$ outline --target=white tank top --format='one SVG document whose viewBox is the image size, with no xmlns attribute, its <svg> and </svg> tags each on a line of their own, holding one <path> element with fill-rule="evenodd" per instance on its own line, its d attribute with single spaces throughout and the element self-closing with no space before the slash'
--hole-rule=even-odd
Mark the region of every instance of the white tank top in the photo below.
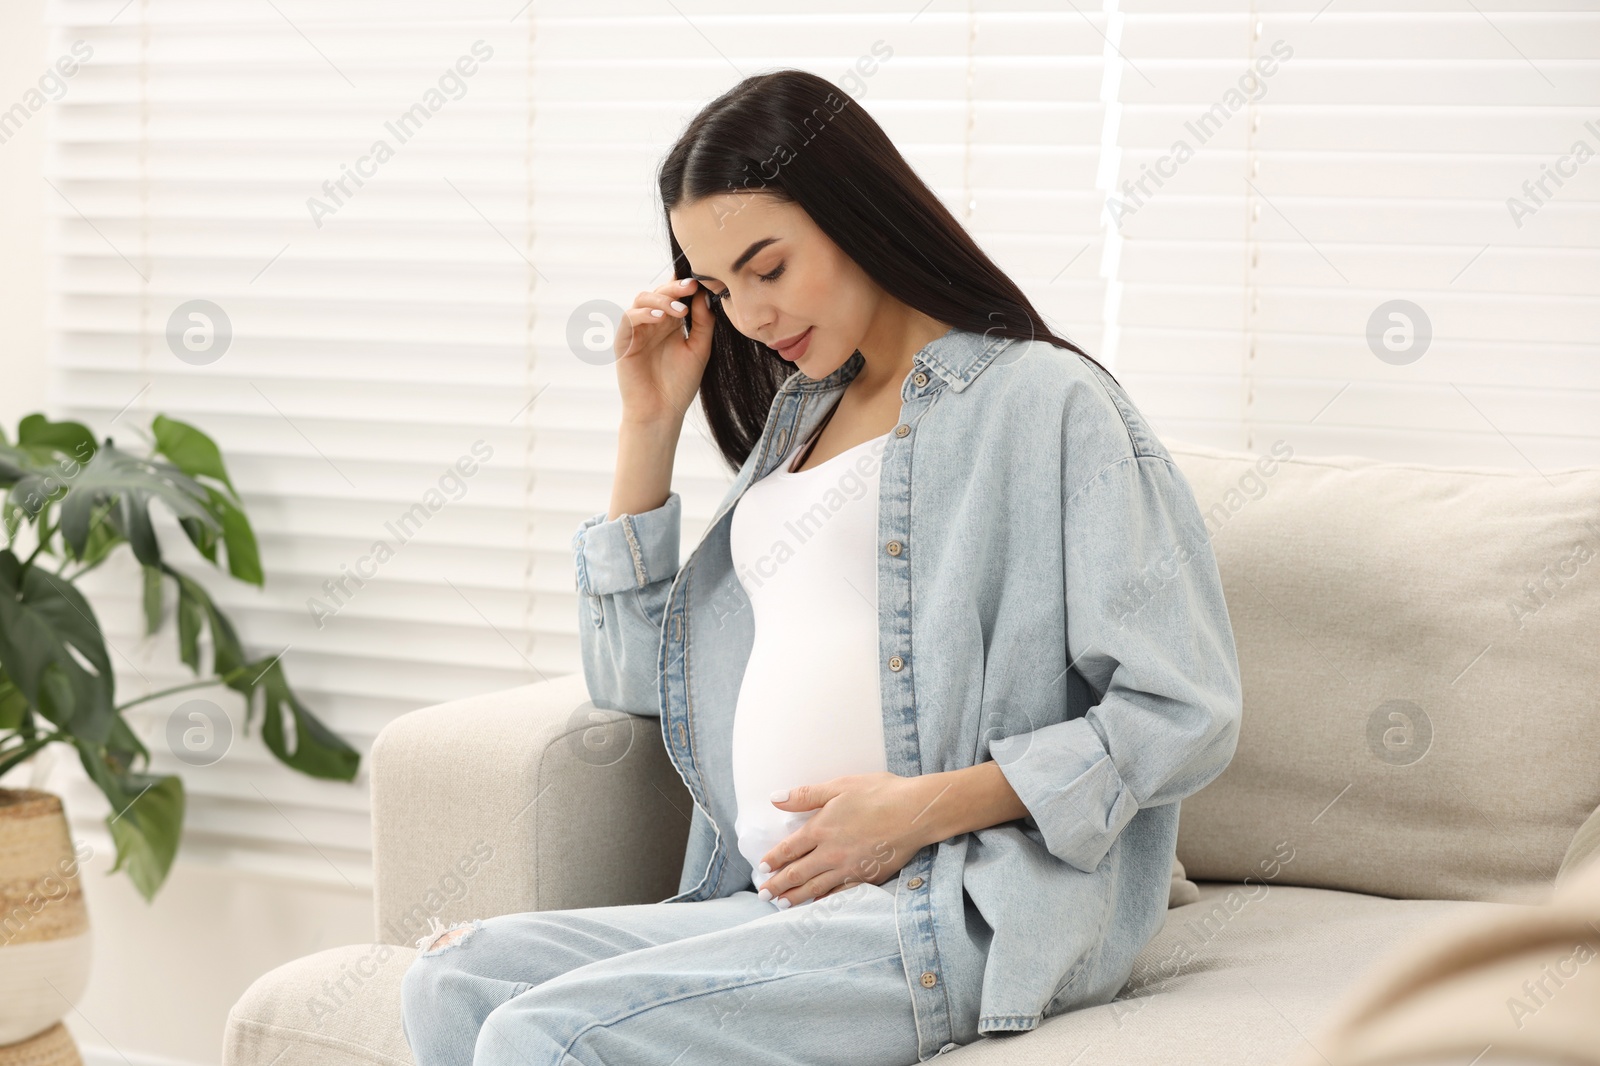
<svg viewBox="0 0 1600 1066">
<path fill-rule="evenodd" d="M 730 528 L 730 551 L 736 574 L 753 609 L 753 646 L 739 692 L 732 737 L 732 756 L 737 808 L 735 832 L 739 849 L 754 871 L 763 855 L 817 812 L 786 812 L 772 805 L 770 792 L 845 775 L 887 770 L 878 665 L 877 542 L 879 473 L 887 433 L 800 472 L 789 470 L 805 442 L 793 449 L 781 465 L 746 490 L 736 505 Z M 766 876 L 757 873 L 750 884 L 757 889 Z"/>
</svg>

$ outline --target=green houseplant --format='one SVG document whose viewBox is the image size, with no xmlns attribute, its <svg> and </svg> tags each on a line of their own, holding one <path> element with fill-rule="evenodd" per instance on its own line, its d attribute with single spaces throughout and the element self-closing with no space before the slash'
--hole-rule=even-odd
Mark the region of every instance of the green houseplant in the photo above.
<svg viewBox="0 0 1600 1066">
<path fill-rule="evenodd" d="M 249 659 L 234 628 L 199 582 L 164 560 L 149 510 L 156 500 L 171 512 L 202 557 L 235 578 L 261 587 L 264 581 L 255 538 L 216 444 L 197 428 L 158 414 L 150 425 L 148 456 L 119 449 L 110 436 L 100 443 L 83 424 L 33 414 L 22 419 L 14 444 L 0 427 L 0 523 L 6 535 L 0 554 L 0 776 L 52 743 L 68 743 L 113 810 L 106 818 L 118 854 L 112 872 L 122 868 L 149 902 L 170 871 L 181 836 L 186 796 L 179 776 L 149 774 L 150 753 L 122 716 L 129 707 L 187 689 L 222 684 L 244 696 L 246 733 L 259 705 L 262 740 L 281 762 L 312 777 L 350 781 L 357 771 L 360 754 L 324 726 L 294 695 L 278 655 Z M 142 570 L 145 634 L 157 633 L 166 619 L 168 588 L 174 591 L 180 657 L 200 680 L 118 703 L 108 647 L 92 608 L 74 583 L 126 543 Z M 209 632 L 212 652 L 208 668 L 201 664 L 201 632 Z M 32 551 L 18 544 L 25 528 L 32 530 Z"/>
</svg>

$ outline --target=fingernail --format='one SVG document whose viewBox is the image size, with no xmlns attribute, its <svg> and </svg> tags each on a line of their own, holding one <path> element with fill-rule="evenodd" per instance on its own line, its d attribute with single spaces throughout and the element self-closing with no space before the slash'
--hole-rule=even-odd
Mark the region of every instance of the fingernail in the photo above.
<svg viewBox="0 0 1600 1066">
<path fill-rule="evenodd" d="M 788 800 L 790 790 L 786 789 L 780 789 L 772 792 L 770 796 L 771 801 L 776 802 L 783 802 Z"/>
<path fill-rule="evenodd" d="M 791 906 L 791 901 L 783 897 L 779 897 L 776 903 L 777 909 L 781 910 L 786 909 Z"/>
<path fill-rule="evenodd" d="M 772 872 L 768 862 L 763 861 L 757 868 L 757 873 L 764 877 Z"/>
<path fill-rule="evenodd" d="M 662 317 L 665 313 L 660 309 L 651 309 L 651 315 L 655 317 Z"/>
<path fill-rule="evenodd" d="M 685 278 L 680 280 L 679 285 L 686 287 L 693 283 L 694 279 L 689 278 Z"/>
<path fill-rule="evenodd" d="M 772 894 L 770 890 L 764 888 L 760 890 L 759 895 L 760 900 L 767 901 L 772 898 Z"/>
<path fill-rule="evenodd" d="M 673 300 L 670 305 L 675 311 L 682 312 L 687 308 L 681 301 Z"/>
</svg>

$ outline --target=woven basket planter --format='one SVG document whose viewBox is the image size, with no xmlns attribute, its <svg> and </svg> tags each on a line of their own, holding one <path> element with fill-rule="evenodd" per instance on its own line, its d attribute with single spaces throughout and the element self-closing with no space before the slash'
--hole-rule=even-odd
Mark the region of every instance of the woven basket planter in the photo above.
<svg viewBox="0 0 1600 1066">
<path fill-rule="evenodd" d="M 62 805 L 56 794 L 30 789 L 0 789 L 0 1066 L 74 1066 L 81 1061 L 70 1035 L 60 1021 L 83 994 L 90 975 L 91 937 L 76 856 Z"/>
<path fill-rule="evenodd" d="M 18 1043 L 0 1046 L 0 1066 L 82 1066 L 82 1059 L 70 1034 L 62 1022 L 57 1022 L 41 1033 Z"/>
</svg>

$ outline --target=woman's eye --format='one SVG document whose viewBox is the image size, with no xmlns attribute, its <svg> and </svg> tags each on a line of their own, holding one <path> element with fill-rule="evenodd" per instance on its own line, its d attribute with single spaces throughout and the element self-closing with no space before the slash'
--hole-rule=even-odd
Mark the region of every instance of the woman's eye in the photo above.
<svg viewBox="0 0 1600 1066">
<path fill-rule="evenodd" d="M 766 282 L 773 282 L 784 273 L 787 264 L 781 263 L 772 272 L 762 275 L 758 275 L 759 280 Z M 720 303 L 731 298 L 731 291 L 725 291 L 721 293 L 713 293 L 707 290 L 709 297 L 716 303 Z"/>
</svg>

